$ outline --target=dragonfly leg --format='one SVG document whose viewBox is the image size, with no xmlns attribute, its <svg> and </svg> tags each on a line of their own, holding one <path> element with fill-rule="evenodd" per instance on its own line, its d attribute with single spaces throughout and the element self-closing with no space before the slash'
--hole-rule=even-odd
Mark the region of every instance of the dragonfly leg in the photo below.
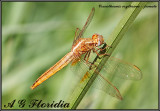
<svg viewBox="0 0 160 111">
<path fill-rule="evenodd" d="M 94 52 L 99 56 L 106 56 L 104 55 L 109 56 L 111 55 L 106 53 L 102 54 L 99 54 L 98 51 L 99 50 L 93 49 L 93 53 Z M 97 47 L 96 46 L 96 48 L 97 48 Z"/>
<path fill-rule="evenodd" d="M 105 43 L 104 42 L 105 46 L 105 47 L 100 48 L 96 47 L 98 51 L 99 50 L 102 51 L 109 47 L 112 48 L 112 46 L 110 46 Z"/>
<path fill-rule="evenodd" d="M 95 64 L 87 60 L 89 60 L 89 55 L 90 57 L 91 50 L 87 52 L 84 58 L 85 61 L 88 65 L 89 63 L 90 69 L 89 67 L 90 70 L 98 66 L 95 65 Z M 87 59 L 86 60 L 86 58 L 87 58 Z M 95 67 L 92 67 L 93 66 Z"/>
<path fill-rule="evenodd" d="M 89 61 L 89 58 L 91 51 L 88 51 L 84 57 L 85 62 L 90 65 L 94 65 Z M 87 59 L 86 60 L 86 58 L 87 58 Z"/>
<path fill-rule="evenodd" d="M 87 63 L 90 55 L 90 53 L 92 51 L 89 51 L 85 54 L 84 59 Z M 87 56 L 87 60 L 86 58 Z"/>
</svg>

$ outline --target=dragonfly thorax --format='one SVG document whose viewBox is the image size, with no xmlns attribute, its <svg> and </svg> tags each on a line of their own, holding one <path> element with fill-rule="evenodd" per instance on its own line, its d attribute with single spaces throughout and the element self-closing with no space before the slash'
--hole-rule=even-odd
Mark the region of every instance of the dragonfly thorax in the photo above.
<svg viewBox="0 0 160 111">
<path fill-rule="evenodd" d="M 92 37 L 93 40 L 96 46 L 99 46 L 103 44 L 104 42 L 103 36 L 98 34 L 94 34 Z"/>
</svg>

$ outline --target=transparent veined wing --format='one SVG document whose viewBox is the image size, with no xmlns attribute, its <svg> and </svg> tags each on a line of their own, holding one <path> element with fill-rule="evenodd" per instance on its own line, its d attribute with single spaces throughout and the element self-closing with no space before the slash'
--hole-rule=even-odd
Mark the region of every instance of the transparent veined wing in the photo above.
<svg viewBox="0 0 160 111">
<path fill-rule="evenodd" d="M 76 74 L 79 79 L 78 82 L 79 80 L 80 84 L 87 84 L 87 83 L 91 76 L 91 73 L 93 73 L 93 71 L 96 67 L 94 69 L 90 70 L 89 71 L 89 67 L 90 65 L 84 61 L 82 56 L 81 58 L 78 58 L 74 60 L 71 64 L 71 68 L 74 73 L 75 74 Z M 98 72 L 96 72 L 98 75 L 92 86 L 93 87 L 97 89 L 101 90 L 112 96 L 117 98 L 118 99 L 122 100 L 122 97 L 119 91 L 110 81 L 103 77 L 103 75 L 102 75 Z M 82 86 L 84 85 L 80 85 L 80 87 Z"/>
<path fill-rule="evenodd" d="M 86 22 L 82 29 L 83 30 L 81 30 L 77 28 L 76 32 L 73 43 L 75 43 L 75 41 L 82 37 L 85 31 L 89 25 L 92 20 L 93 16 L 94 16 L 95 8 L 92 8 L 92 11 L 91 11 L 89 16 L 88 17 Z"/>
<path fill-rule="evenodd" d="M 92 86 L 96 88 L 97 89 L 101 90 L 112 96 L 117 98 L 118 99 L 122 100 L 122 97 L 117 87 L 118 86 L 123 82 L 124 82 L 124 78 L 126 80 L 140 80 L 142 77 L 142 73 L 140 69 L 136 66 L 132 64 L 126 62 L 116 58 L 110 57 L 107 62 L 103 67 L 101 71 L 99 72 L 94 71 L 98 74 L 98 75 L 94 82 Z M 86 63 L 83 59 L 83 57 L 82 57 L 77 60 L 74 60 L 77 62 L 73 62 L 71 63 L 75 65 L 76 72 L 75 74 L 79 75 L 80 79 L 80 83 L 85 84 L 86 84 L 91 76 L 91 73 L 97 68 L 95 67 L 90 70 L 89 69 L 90 65 Z M 115 87 L 114 83 L 115 84 L 117 85 Z M 114 84 L 112 84 L 113 82 Z"/>
<path fill-rule="evenodd" d="M 77 28 L 75 34 L 73 42 L 72 46 L 73 44 L 74 46 L 75 41 L 76 43 L 77 38 L 81 31 L 79 28 Z"/>
<path fill-rule="evenodd" d="M 98 75 L 93 84 L 93 86 L 97 89 L 99 89 L 109 94 L 110 95 L 119 99 L 122 100 L 122 97 L 119 91 L 116 87 L 122 87 L 123 83 L 127 81 L 124 80 L 140 80 L 142 77 L 142 73 L 140 69 L 136 66 L 132 64 L 126 62 L 122 60 L 115 58 L 111 57 L 107 60 L 106 64 L 105 64 L 100 72 L 97 72 Z"/>
<path fill-rule="evenodd" d="M 74 60 L 73 58 L 73 61 L 71 63 L 70 68 L 74 75 L 75 73 L 78 78 L 78 81 L 82 81 L 80 80 L 82 79 L 84 74 L 88 71 L 88 69 L 85 63 L 84 62 L 86 61 L 83 60 L 84 56 L 83 54 L 81 57 L 77 57 L 77 55 Z"/>
<path fill-rule="evenodd" d="M 142 77 L 142 73 L 140 69 L 136 66 L 132 64 L 126 62 L 117 58 L 111 57 L 110 57 L 105 64 L 102 69 L 101 72 L 103 75 L 107 75 L 120 78 L 128 80 L 140 80 Z"/>
</svg>

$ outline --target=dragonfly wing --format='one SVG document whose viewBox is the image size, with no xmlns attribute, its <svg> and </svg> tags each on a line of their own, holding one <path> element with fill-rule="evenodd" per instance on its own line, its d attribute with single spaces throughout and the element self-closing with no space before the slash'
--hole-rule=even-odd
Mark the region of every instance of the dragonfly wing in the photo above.
<svg viewBox="0 0 160 111">
<path fill-rule="evenodd" d="M 83 56 L 81 57 L 75 57 L 75 59 L 73 59 L 71 64 L 70 67 L 70 68 L 75 75 L 76 73 L 76 75 L 78 78 L 80 82 L 81 80 L 82 79 L 84 74 L 88 71 L 88 67 L 87 69 L 86 66 L 82 61 L 83 61 Z"/>
<path fill-rule="evenodd" d="M 92 8 L 92 11 L 91 11 L 89 16 L 88 17 L 86 22 L 82 29 L 83 30 L 78 29 L 76 30 L 76 34 L 75 35 L 73 44 L 76 43 L 74 42 L 80 38 L 82 38 L 83 35 L 86 29 L 89 25 L 94 15 L 95 9 L 96 8 Z M 77 32 L 77 30 L 78 30 L 78 31 Z"/>
<path fill-rule="evenodd" d="M 71 64 L 71 68 L 74 73 L 74 74 L 78 75 L 78 77 L 80 81 L 81 84 L 86 84 L 90 78 L 91 76 L 91 72 L 94 70 L 89 70 L 89 64 L 86 63 L 83 59 L 83 57 L 79 58 L 78 58 L 74 60 L 73 61 Z M 110 95 L 119 99 L 122 100 L 122 97 L 118 89 L 108 80 L 101 75 L 102 74 L 97 73 L 98 75 L 96 79 L 93 83 L 92 87 L 103 91 Z"/>
<path fill-rule="evenodd" d="M 107 62 L 103 67 L 103 69 L 101 73 L 101 74 L 106 75 L 112 76 L 113 77 L 117 77 L 128 80 L 140 80 L 142 77 L 142 73 L 140 69 L 136 66 L 132 64 L 128 63 L 116 58 L 110 57 Z"/>
<path fill-rule="evenodd" d="M 96 88 L 97 89 L 101 90 L 112 96 L 118 98 L 116 99 L 122 100 L 122 97 L 119 91 L 116 87 L 116 86 L 113 85 L 109 80 L 104 77 L 99 73 L 98 74 L 98 75 L 95 80 L 92 86 Z"/>
<path fill-rule="evenodd" d="M 72 45 L 74 45 L 75 41 L 76 42 L 78 34 L 79 35 L 81 31 L 79 28 L 77 28 L 75 33 L 74 40 Z"/>
<path fill-rule="evenodd" d="M 82 29 L 82 30 L 78 36 L 77 39 L 81 38 L 86 29 L 89 25 L 94 15 L 95 9 L 96 8 L 92 8 L 92 10 L 89 16 L 88 17 L 86 22 Z"/>
</svg>

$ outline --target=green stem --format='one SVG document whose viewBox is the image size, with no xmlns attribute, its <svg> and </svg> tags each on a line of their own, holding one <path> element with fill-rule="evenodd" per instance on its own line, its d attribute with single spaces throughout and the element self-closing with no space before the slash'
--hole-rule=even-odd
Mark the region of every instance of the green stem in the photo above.
<svg viewBox="0 0 160 111">
<path fill-rule="evenodd" d="M 146 4 L 146 2 L 134 2 L 130 5 L 133 6 L 140 6 L 135 8 L 132 7 L 127 9 L 125 14 L 124 15 L 124 16 L 119 23 L 109 38 L 110 39 L 109 43 L 110 41 L 112 48 L 110 48 L 105 52 L 111 55 L 114 50 L 122 38 L 123 36 L 127 31 L 137 16 L 144 7 Z M 83 98 L 94 81 L 96 79 L 97 75 L 96 73 L 97 71 L 100 72 L 100 71 L 104 65 L 107 61 L 109 57 L 110 56 L 106 56 L 101 59 L 99 64 L 95 71 L 93 73 L 91 77 L 85 85 L 79 92 L 78 96 L 74 96 L 74 100 L 73 98 L 70 104 L 71 105 L 70 108 L 72 109 L 76 109 L 79 104 Z M 97 60 L 97 56 L 95 59 Z"/>
</svg>

